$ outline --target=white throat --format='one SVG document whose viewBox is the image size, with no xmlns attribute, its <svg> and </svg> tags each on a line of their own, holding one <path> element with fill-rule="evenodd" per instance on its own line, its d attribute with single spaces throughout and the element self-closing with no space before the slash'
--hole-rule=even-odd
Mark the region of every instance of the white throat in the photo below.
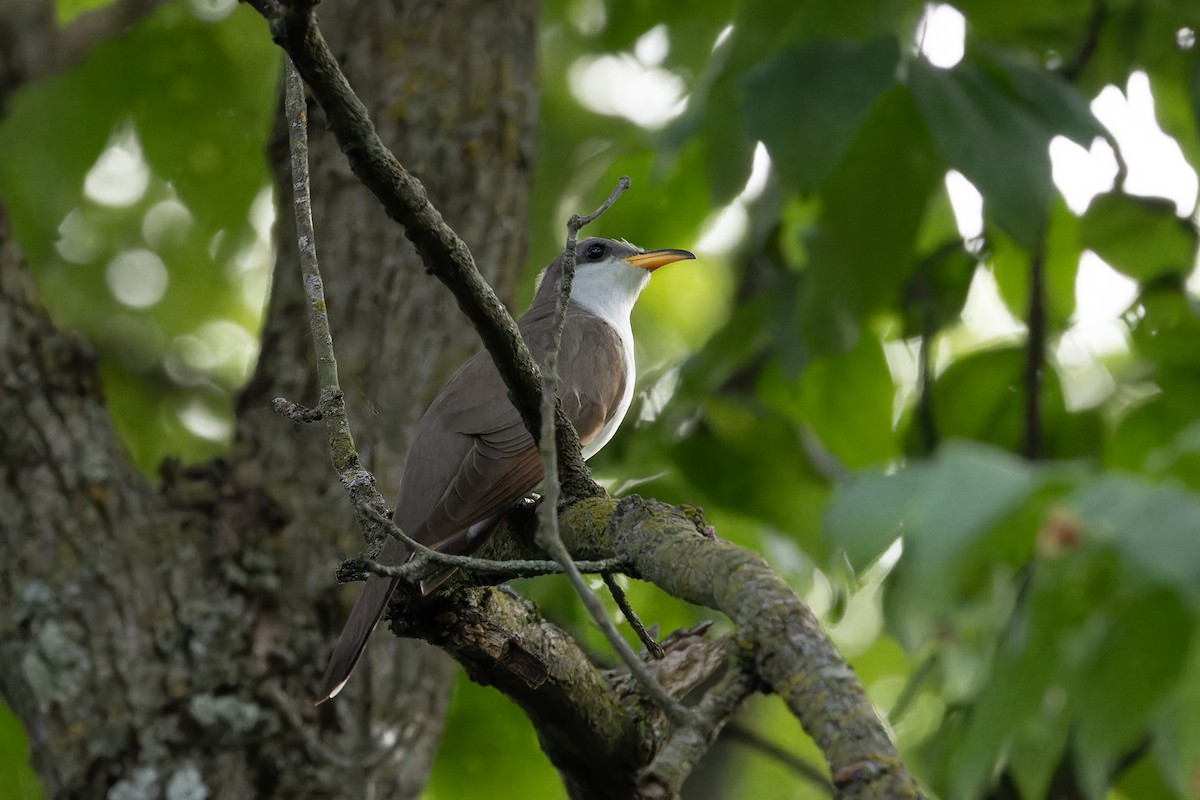
<svg viewBox="0 0 1200 800">
<path fill-rule="evenodd" d="M 570 299 L 619 328 L 622 324 L 628 330 L 631 311 L 639 295 L 650 279 L 650 271 L 629 265 L 621 260 L 609 260 L 576 268 Z"/>
</svg>

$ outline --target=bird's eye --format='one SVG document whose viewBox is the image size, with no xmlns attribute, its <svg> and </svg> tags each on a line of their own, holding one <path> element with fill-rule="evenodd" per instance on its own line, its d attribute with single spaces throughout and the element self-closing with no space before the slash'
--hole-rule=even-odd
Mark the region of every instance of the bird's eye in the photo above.
<svg viewBox="0 0 1200 800">
<path fill-rule="evenodd" d="M 586 251 L 586 258 L 590 261 L 597 261 L 603 258 L 607 249 L 603 244 L 596 243 L 589 245 Z"/>
</svg>

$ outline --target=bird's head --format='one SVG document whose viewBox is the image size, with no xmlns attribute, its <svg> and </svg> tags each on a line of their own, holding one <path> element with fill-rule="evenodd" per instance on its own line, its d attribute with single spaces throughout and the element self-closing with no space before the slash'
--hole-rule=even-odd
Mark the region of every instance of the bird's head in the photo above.
<svg viewBox="0 0 1200 800">
<path fill-rule="evenodd" d="M 605 317 L 614 317 L 622 314 L 627 318 L 633 304 L 655 270 L 673 262 L 696 258 L 691 252 L 679 249 L 644 250 L 625 241 L 601 238 L 590 238 L 576 244 L 576 268 L 571 295 L 573 302 Z M 561 281 L 563 257 L 560 256 L 543 274 L 539 288 L 539 296 L 544 291 L 557 292 Z"/>
</svg>

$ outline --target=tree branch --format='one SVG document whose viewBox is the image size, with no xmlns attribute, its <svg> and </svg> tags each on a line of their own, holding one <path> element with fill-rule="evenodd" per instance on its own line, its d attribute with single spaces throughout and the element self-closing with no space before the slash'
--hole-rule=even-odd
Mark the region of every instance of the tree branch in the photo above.
<svg viewBox="0 0 1200 800">
<path fill-rule="evenodd" d="M 1043 456 L 1043 440 L 1041 396 L 1044 376 L 1046 340 L 1045 259 L 1045 222 L 1043 222 L 1030 262 L 1026 354 L 1024 373 L 1024 432 L 1023 451 L 1026 458 L 1037 460 Z"/>
<path fill-rule="evenodd" d="M 726 673 L 720 684 L 706 693 L 692 716 L 692 723 L 673 730 L 669 738 L 647 770 L 639 777 L 638 788 L 643 796 L 649 798 L 673 798 L 678 796 L 685 780 L 705 753 L 709 750 L 724 726 L 744 699 L 753 692 L 757 682 L 754 672 L 739 656 L 734 647 Z"/>
<path fill-rule="evenodd" d="M 697 513 L 632 498 L 620 502 L 595 496 L 568 507 L 562 520 L 578 555 L 586 555 L 588 547 L 607 556 L 619 552 L 631 559 L 630 573 L 644 577 L 684 600 L 721 609 L 733 620 L 744 646 L 753 652 L 754 673 L 782 697 L 824 753 L 842 797 L 915 797 L 919 795 L 859 683 L 805 606 L 760 557 L 709 536 Z M 646 739 L 638 734 L 634 720 L 584 658 L 564 655 L 563 648 L 579 649 L 568 637 L 555 635 L 530 607 L 499 590 L 471 589 L 424 605 L 411 604 L 412 613 L 392 617 L 394 631 L 420 636 L 450 651 L 478 679 L 493 683 L 524 707 L 575 796 L 621 796 L 622 792 L 598 794 L 593 785 L 623 783 L 633 774 L 620 768 L 646 763 Z M 355 173 L 404 227 L 431 271 L 450 288 L 481 335 L 534 439 L 541 433 L 539 373 L 513 321 L 476 269 L 468 250 L 429 202 L 422 187 L 382 144 L 324 42 L 307 3 L 297 2 L 272 27 L 326 112 L 330 124 Z M 553 423 L 564 474 L 574 470 L 586 477 L 577 442 L 563 446 L 567 431 L 560 405 Z M 605 751 L 592 752 L 562 738 L 579 737 L 582 730 L 596 734 L 588 743 Z M 739 692 L 732 689 L 710 696 L 713 709 L 726 704 Z M 674 713 L 681 729 L 696 720 L 695 714 Z M 580 676 L 588 691 L 581 694 L 568 679 Z M 517 542 L 501 537 L 500 549 Z"/>
<path fill-rule="evenodd" d="M 308 159 L 307 117 L 303 86 L 291 60 L 285 58 L 285 113 L 288 127 L 294 215 L 296 223 L 300 265 L 315 353 L 320 402 L 317 416 L 326 420 L 330 459 L 358 514 L 359 525 L 369 546 L 378 547 L 386 536 L 377 520 L 360 512 L 363 507 L 386 512 L 387 504 L 376 488 L 374 476 L 363 466 L 355 446 L 339 381 L 325 296 L 317 256 L 311 208 Z M 304 417 L 295 404 L 277 397 L 274 403 L 276 410 L 295 419 Z"/>
<path fill-rule="evenodd" d="M 591 498 L 574 503 L 560 513 L 560 523 L 568 549 L 579 559 L 596 559 L 619 553 L 630 560 L 627 574 L 647 580 L 677 598 L 724 612 L 735 626 L 741 645 L 753 653 L 754 670 L 761 681 L 783 699 L 824 754 L 840 798 L 913 798 L 921 796 L 856 676 L 821 629 L 819 623 L 793 590 L 755 553 L 716 538 L 694 508 L 678 508 L 633 496 L 619 500 Z M 494 558 L 520 557 L 528 549 L 528 535 L 495 535 L 481 551 Z"/>
<path fill-rule="evenodd" d="M 399 161 L 381 141 L 363 103 L 358 99 L 320 32 L 310 2 L 294 2 L 281 17 L 273 4 L 258 2 L 255 7 L 270 21 L 276 41 L 285 49 L 324 111 L 332 130 L 355 175 L 378 198 L 388 216 L 400 223 L 420 254 L 427 269 L 450 289 L 465 314 L 479 333 L 509 391 L 510 397 L 535 441 L 541 436 L 540 373 L 510 313 L 480 274 L 468 248 L 429 201 L 424 186 Z M 594 484 L 579 452 L 578 437 L 560 408 L 556 415 L 557 443 L 565 485 L 572 496 L 600 495 L 604 491 Z"/>
<path fill-rule="evenodd" d="M 391 628 L 398 635 L 419 637 L 445 650 L 461 663 L 474 681 L 495 687 L 519 705 L 535 727 L 543 751 L 561 773 L 571 797 L 586 800 L 605 800 L 634 797 L 634 779 L 638 771 L 650 758 L 658 735 L 653 722 L 632 711 L 605 674 L 596 668 L 570 635 L 542 618 L 534 605 L 507 589 L 492 587 L 465 587 L 451 595 L 441 593 L 430 596 L 425 603 L 406 603 L 407 614 L 392 616 Z"/>
</svg>

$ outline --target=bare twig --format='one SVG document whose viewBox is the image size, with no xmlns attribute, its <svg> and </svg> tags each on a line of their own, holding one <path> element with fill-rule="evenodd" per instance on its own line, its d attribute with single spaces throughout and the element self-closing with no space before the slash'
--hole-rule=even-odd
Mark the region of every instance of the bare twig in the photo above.
<svg viewBox="0 0 1200 800">
<path fill-rule="evenodd" d="M 1026 321 L 1027 327 L 1026 359 L 1024 373 L 1024 434 L 1023 451 L 1026 458 L 1037 460 L 1043 456 L 1043 442 L 1041 397 L 1044 377 L 1046 341 L 1045 258 L 1046 242 L 1045 224 L 1043 221 L 1030 262 L 1028 313 Z"/>
<path fill-rule="evenodd" d="M 320 401 L 316 412 L 304 409 L 282 398 L 276 398 L 274 408 L 293 417 L 308 418 L 318 416 L 326 421 L 331 461 L 356 508 L 366 507 L 386 511 L 387 505 L 376 489 L 374 476 L 363 467 L 354 444 L 340 387 L 327 310 L 317 256 L 309 190 L 307 119 L 304 91 L 298 74 L 289 59 L 286 68 L 285 111 L 288 125 L 294 213 L 297 231 L 300 264 L 315 352 Z M 377 523 L 364 518 L 359 514 L 360 526 L 369 545 L 382 541 L 383 534 Z"/>
<path fill-rule="evenodd" d="M 377 524 L 388 534 L 402 541 L 416 554 L 403 565 L 385 565 L 362 559 L 349 559 L 338 572 L 350 580 L 360 579 L 362 572 L 414 581 L 427 577 L 425 573 L 434 571 L 430 565 L 441 567 L 453 566 L 463 570 L 498 576 L 506 579 L 563 573 L 563 568 L 555 561 L 531 559 L 498 560 L 445 553 L 435 550 L 405 534 L 393 520 L 367 505 L 358 510 Z M 626 564 L 623 558 L 616 557 L 602 560 L 576 562 L 577 567 L 584 573 L 602 573 L 620 569 Z"/>
<path fill-rule="evenodd" d="M 412 581 L 423 579 L 431 563 L 440 567 L 453 566 L 463 570 L 492 575 L 505 580 L 514 578 L 537 577 L 553 574 L 561 574 L 565 571 L 558 562 L 547 560 L 521 560 L 499 561 L 430 551 L 418 556 L 399 566 L 381 564 L 373 561 L 358 561 L 366 572 L 382 576 L 400 578 Z M 581 573 L 596 574 L 619 568 L 624 564 L 623 559 L 615 557 L 601 560 L 572 562 Z"/>
<path fill-rule="evenodd" d="M 478 271 L 470 251 L 428 199 L 425 188 L 382 143 L 362 102 L 355 94 L 317 26 L 310 0 L 294 0 L 280 16 L 277 6 L 264 0 L 256 0 L 255 7 L 269 20 L 275 40 L 284 47 L 320 105 L 354 173 L 382 204 L 387 214 L 402 225 L 419 252 L 427 269 L 450 289 L 489 351 L 520 415 L 535 441 L 540 435 L 540 372 L 510 314 Z M 565 484 L 573 496 L 603 495 L 603 490 L 592 481 L 579 451 L 577 435 L 559 407 L 555 428 Z"/>
<path fill-rule="evenodd" d="M 691 724 L 692 714 L 680 704 L 657 682 L 644 663 L 621 636 L 608 616 L 603 605 L 587 585 L 562 541 L 557 516 L 560 487 L 555 440 L 555 418 L 551 412 L 557 401 L 557 359 L 575 267 L 574 253 L 578 231 L 605 211 L 629 187 L 629 178 L 623 177 L 606 202 L 592 214 L 582 217 L 575 215 L 569 220 L 566 253 L 551 342 L 542 374 L 542 432 L 540 448 L 545 474 L 545 491 L 539 513 L 539 521 L 535 541 L 561 566 L 593 620 L 643 688 L 677 725 Z"/>
<path fill-rule="evenodd" d="M 647 630 L 629 601 L 624 591 L 617 581 L 615 575 L 610 570 L 602 573 L 602 578 L 618 607 L 649 653 L 656 660 L 663 658 L 665 654 L 662 647 Z M 578 566 L 582 562 L 577 562 Z"/>
<path fill-rule="evenodd" d="M 638 780 L 639 796 L 649 798 L 673 798 L 678 796 L 680 788 L 699 760 L 708 750 L 737 707 L 755 688 L 757 680 L 749 664 L 742 663 L 735 657 L 729 667 L 727 674 L 718 686 L 707 692 L 690 717 L 689 723 L 675 729 L 654 760 Z"/>
</svg>

